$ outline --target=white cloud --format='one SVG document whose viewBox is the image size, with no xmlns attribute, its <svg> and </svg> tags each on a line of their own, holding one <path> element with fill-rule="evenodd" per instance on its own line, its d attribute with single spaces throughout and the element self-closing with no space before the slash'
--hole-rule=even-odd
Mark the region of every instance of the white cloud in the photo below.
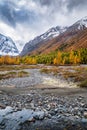
<svg viewBox="0 0 87 130">
<path fill-rule="evenodd" d="M 86 3 L 86 0 L 83 0 L 82 8 L 80 2 L 81 4 L 82 0 L 78 1 L 80 0 L 74 1 L 76 0 L 72 0 L 72 2 L 69 0 L 14 0 L 16 1 L 10 0 L 0 0 L 0 7 L 2 7 L 1 3 L 3 3 L 4 7 L 6 6 L 5 11 L 7 8 L 7 12 L 4 11 L 3 8 L 1 8 L 0 13 L 0 33 L 9 36 L 15 41 L 21 41 L 25 44 L 28 41 L 34 38 L 34 37 L 43 33 L 51 27 L 59 25 L 64 26 L 73 24 L 75 22 L 81 18 L 85 16 L 86 16 L 87 12 L 86 6 L 83 4 Z M 10 18 L 13 18 L 13 20 L 10 20 Z M 8 24 L 9 22 L 11 24 Z M 80 6 L 80 10 L 79 8 Z M 9 2 L 6 2 L 7 1 Z M 73 8 L 70 8 L 71 7 Z M 7 22 L 8 20 L 8 23 Z"/>
</svg>

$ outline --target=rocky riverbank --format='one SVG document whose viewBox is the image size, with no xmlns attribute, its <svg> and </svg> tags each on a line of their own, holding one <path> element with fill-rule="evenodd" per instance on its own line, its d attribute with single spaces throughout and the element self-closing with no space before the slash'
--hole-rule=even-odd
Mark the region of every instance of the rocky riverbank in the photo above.
<svg viewBox="0 0 87 130">
<path fill-rule="evenodd" d="M 2 80 L 0 82 L 0 130 L 54 130 L 87 130 L 87 89 L 84 89 L 78 88 L 76 84 L 70 81 L 67 81 L 58 76 L 55 76 L 51 74 L 41 74 L 39 69 L 28 69 L 27 72 L 29 72 L 29 77 L 17 78 L 13 79 L 13 78 Z"/>
<path fill-rule="evenodd" d="M 0 95 L 0 107 L 5 109 L 0 109 L 0 129 L 3 130 L 38 130 L 36 129 L 45 130 L 52 130 L 53 128 L 56 130 L 62 130 L 65 128 L 67 128 L 67 130 L 73 130 L 74 128 L 83 130 L 86 130 L 87 126 L 87 97 L 80 96 L 64 96 L 48 95 L 44 95 L 38 94 L 38 91 L 31 91 L 30 94 L 24 95 L 11 95 L 3 94 L 5 95 Z M 6 106 L 10 106 L 11 107 L 6 107 Z"/>
</svg>

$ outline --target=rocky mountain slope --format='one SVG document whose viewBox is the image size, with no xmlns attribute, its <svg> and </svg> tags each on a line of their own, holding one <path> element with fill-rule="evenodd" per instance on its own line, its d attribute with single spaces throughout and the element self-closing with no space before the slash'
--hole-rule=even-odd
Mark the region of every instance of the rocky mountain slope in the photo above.
<svg viewBox="0 0 87 130">
<path fill-rule="evenodd" d="M 62 51 L 70 51 L 72 48 L 72 50 L 76 50 L 82 48 L 87 48 L 87 29 L 83 29 L 85 30 L 74 31 L 73 33 L 73 31 L 69 32 L 68 31 L 57 37 L 47 42 L 46 42 L 38 47 L 38 48 L 34 50 L 29 54 L 36 54 L 41 53 L 45 54 L 43 53 L 48 53 L 52 51 L 58 50 L 58 49 Z"/>
<path fill-rule="evenodd" d="M 33 40 L 27 43 L 24 47 L 21 54 L 23 57 L 23 55 L 32 54 L 49 53 L 51 51 L 58 50 L 56 49 L 65 50 L 70 50 L 71 48 L 75 50 L 76 49 L 80 48 L 80 47 L 84 48 L 82 47 L 87 47 L 87 34 L 86 36 L 87 30 L 87 17 L 85 17 L 83 18 L 72 25 L 68 27 L 62 28 L 61 27 L 51 28 L 50 30 L 43 34 L 37 37 Z"/>
<path fill-rule="evenodd" d="M 19 54 L 19 52 L 15 44 L 11 38 L 9 37 L 3 36 L 5 35 L 0 34 L 0 55 L 8 55 L 15 56 Z"/>
<path fill-rule="evenodd" d="M 25 45 L 20 55 L 26 55 L 36 49 L 38 49 L 39 46 L 44 44 L 46 42 L 61 34 L 67 30 L 67 27 L 62 27 L 58 26 L 53 28 L 52 28 L 48 30 L 48 31 L 43 34 L 39 36 L 38 36 L 32 40 L 25 44 Z"/>
</svg>

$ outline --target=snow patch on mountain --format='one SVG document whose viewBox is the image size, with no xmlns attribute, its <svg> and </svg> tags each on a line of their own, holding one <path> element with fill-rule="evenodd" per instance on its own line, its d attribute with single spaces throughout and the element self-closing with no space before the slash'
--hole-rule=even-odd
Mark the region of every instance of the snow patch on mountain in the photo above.
<svg viewBox="0 0 87 130">
<path fill-rule="evenodd" d="M 76 24 L 78 25 L 78 29 L 80 30 L 86 28 L 87 28 L 87 16 L 83 18 L 75 23 Z"/>
<path fill-rule="evenodd" d="M 87 27 L 87 16 L 85 17 L 84 18 L 80 20 L 80 25 L 85 25 L 83 26 Z"/>
<path fill-rule="evenodd" d="M 53 38 L 57 36 L 65 31 L 66 31 L 67 27 L 62 27 L 59 26 L 52 28 L 48 30 L 48 31 L 41 35 L 40 34 L 41 39 L 49 39 Z"/>
<path fill-rule="evenodd" d="M 15 44 L 11 38 L 9 37 L 3 36 L 5 35 L 0 34 L 0 55 L 5 55 L 16 56 L 20 53 L 19 52 Z"/>
</svg>

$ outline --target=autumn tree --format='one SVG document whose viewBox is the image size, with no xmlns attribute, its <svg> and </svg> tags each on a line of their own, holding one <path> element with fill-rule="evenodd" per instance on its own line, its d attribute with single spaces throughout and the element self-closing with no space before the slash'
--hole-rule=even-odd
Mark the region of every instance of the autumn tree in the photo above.
<svg viewBox="0 0 87 130">
<path fill-rule="evenodd" d="M 71 50 L 69 58 L 70 63 L 73 64 L 74 62 L 74 51 Z"/>
<path fill-rule="evenodd" d="M 4 56 L 0 57 L 0 65 L 3 65 L 4 63 L 4 57 L 2 57 Z"/>
<path fill-rule="evenodd" d="M 57 58 L 56 58 L 53 60 L 53 64 L 56 65 L 57 65 Z"/>
</svg>

